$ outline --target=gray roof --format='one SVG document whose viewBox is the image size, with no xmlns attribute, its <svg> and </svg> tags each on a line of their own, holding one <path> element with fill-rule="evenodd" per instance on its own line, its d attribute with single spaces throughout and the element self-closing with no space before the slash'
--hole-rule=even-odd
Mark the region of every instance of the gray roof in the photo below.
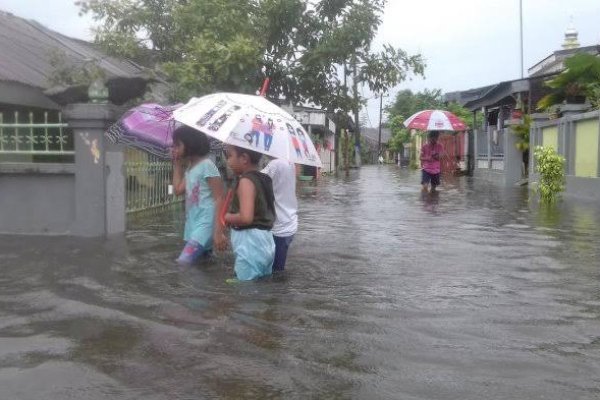
<svg viewBox="0 0 600 400">
<path fill-rule="evenodd" d="M 31 86 L 45 89 L 50 87 L 49 77 L 54 68 L 50 63 L 50 53 L 57 50 L 65 54 L 66 62 L 73 65 L 82 65 L 87 61 L 92 61 L 106 73 L 107 79 L 114 78 L 138 78 L 142 77 L 143 68 L 132 62 L 109 57 L 97 49 L 90 43 L 81 40 L 70 38 L 49 29 L 34 21 L 21 18 L 0 10 L 0 52 L 2 56 L 0 60 L 0 81 L 17 82 Z"/>
<path fill-rule="evenodd" d="M 530 84 L 528 78 L 514 80 L 501 82 L 497 84 L 485 87 L 485 89 L 480 93 L 479 97 L 474 97 L 463 104 L 464 107 L 472 111 L 474 111 L 486 106 L 493 106 L 516 93 L 529 91 Z"/>
<path fill-rule="evenodd" d="M 463 105 L 469 102 L 480 98 L 486 93 L 495 87 L 495 84 L 482 87 L 461 91 L 451 92 L 444 94 L 443 99 L 445 102 L 451 102 L 453 101 Z"/>
<path fill-rule="evenodd" d="M 89 101 L 87 83 L 71 86 L 52 86 L 51 79 L 56 67 L 51 64 L 52 54 L 58 54 L 65 59 L 60 60 L 68 68 L 82 68 L 90 64 L 100 68 L 104 72 L 105 82 L 109 92 L 109 101 L 119 105 L 144 94 L 149 82 L 161 82 L 160 78 L 152 78 L 146 69 L 131 61 L 108 56 L 91 43 L 65 36 L 49 29 L 34 21 L 21 18 L 0 10 L 0 104 L 51 109 L 58 109 L 65 104 Z"/>
<path fill-rule="evenodd" d="M 379 142 L 379 128 L 373 128 L 361 127 L 360 131 L 362 136 L 366 139 L 370 141 Z M 386 127 L 382 127 L 381 132 L 381 142 L 385 144 L 390 140 L 391 136 L 391 132 L 390 128 Z"/>
<path fill-rule="evenodd" d="M 564 60 L 578 53 L 586 53 L 594 55 L 600 54 L 600 45 L 588 46 L 558 50 L 554 52 L 528 69 L 528 73 L 530 77 L 538 76 L 553 73 L 561 72 L 564 68 Z"/>
<path fill-rule="evenodd" d="M 556 51 L 544 59 L 528 70 L 530 74 L 530 77 L 501 82 L 495 84 L 463 91 L 450 92 L 444 95 L 444 101 L 455 101 L 467 108 L 473 111 L 485 106 L 494 106 L 516 93 L 529 91 L 532 81 L 549 78 L 557 74 L 564 69 L 564 59 L 574 54 L 583 52 L 591 54 L 600 54 L 600 45 L 581 47 L 573 49 L 561 50 Z"/>
</svg>

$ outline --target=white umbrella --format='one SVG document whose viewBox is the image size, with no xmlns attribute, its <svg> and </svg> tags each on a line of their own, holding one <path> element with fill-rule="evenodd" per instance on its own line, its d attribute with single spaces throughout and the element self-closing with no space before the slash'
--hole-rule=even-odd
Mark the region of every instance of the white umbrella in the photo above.
<svg viewBox="0 0 600 400">
<path fill-rule="evenodd" d="M 314 146 L 308 134 L 296 119 L 279 107 L 260 96 L 231 93 L 218 93 L 197 98 L 193 98 L 185 105 L 174 111 L 173 115 L 175 120 L 198 130 L 225 143 L 253 150 L 277 158 L 285 159 L 295 163 L 313 166 L 322 167 L 322 163 Z"/>
</svg>

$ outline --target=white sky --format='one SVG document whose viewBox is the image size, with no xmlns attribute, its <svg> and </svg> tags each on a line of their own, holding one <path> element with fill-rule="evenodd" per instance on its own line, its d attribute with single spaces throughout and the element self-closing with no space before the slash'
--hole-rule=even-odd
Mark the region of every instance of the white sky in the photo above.
<svg viewBox="0 0 600 400">
<path fill-rule="evenodd" d="M 392 101 L 394 93 L 401 89 L 409 88 L 414 91 L 439 88 L 445 92 L 470 89 L 520 77 L 519 22 L 519 0 L 389 0 L 375 46 L 387 43 L 405 50 L 410 54 L 421 53 L 427 62 L 426 79 L 416 79 L 404 82 L 390 93 L 384 104 Z M 582 46 L 600 44 L 600 0 L 523 0 L 524 75 L 527 69 L 554 51 L 559 49 L 572 16 L 574 26 L 579 33 L 579 41 Z M 93 39 L 90 28 L 94 23 L 89 16 L 80 17 L 74 0 L 0 0 L 0 10 L 11 12 L 18 16 L 35 20 L 50 28 L 66 35 L 89 40 Z M 378 123 L 378 100 L 370 100 L 367 110 L 369 124 L 375 127 Z M 365 97 L 372 96 L 365 91 Z"/>
</svg>

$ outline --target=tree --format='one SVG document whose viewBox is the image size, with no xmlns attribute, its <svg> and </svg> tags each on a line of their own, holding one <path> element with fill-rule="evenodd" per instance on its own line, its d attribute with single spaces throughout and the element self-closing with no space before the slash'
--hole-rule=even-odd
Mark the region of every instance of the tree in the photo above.
<svg viewBox="0 0 600 400">
<path fill-rule="evenodd" d="M 410 132 L 409 130 L 405 128 L 403 124 L 404 120 L 402 116 L 396 115 L 391 117 L 388 123 L 389 125 L 392 136 L 390 139 L 388 146 L 390 150 L 398 152 L 402 152 L 405 143 L 409 143 L 411 139 Z"/>
<path fill-rule="evenodd" d="M 255 18 L 257 7 L 255 2 L 242 0 L 91 0 L 78 2 L 82 13 L 91 13 L 98 24 L 95 40 L 111 54 L 129 58 L 153 66 L 168 77 L 175 87 L 174 100 L 186 100 L 193 95 L 200 95 L 218 90 L 254 91 L 261 82 L 259 72 L 265 45 Z"/>
<path fill-rule="evenodd" d="M 336 1 L 321 1 L 316 5 L 314 17 L 311 21 L 311 42 L 302 56 L 300 66 L 295 72 L 302 83 L 299 89 L 303 92 L 302 97 L 331 112 L 337 112 L 340 116 L 338 122 L 345 122 L 347 113 L 351 111 L 355 121 L 359 122 L 359 111 L 365 101 L 359 94 L 359 88 L 366 86 L 372 92 L 383 93 L 404 80 L 410 72 L 422 76 L 425 65 L 420 55 L 410 56 L 401 49 L 397 49 L 385 44 L 379 52 L 372 52 L 372 43 L 381 22 L 380 18 L 386 2 L 379 0 L 338 0 Z M 355 143 L 360 143 L 360 128 L 358 125 L 354 132 Z"/>
<path fill-rule="evenodd" d="M 401 116 L 405 119 L 419 111 L 427 109 L 443 109 L 444 105 L 441 89 L 434 89 L 432 90 L 426 89 L 422 92 L 414 93 L 411 90 L 407 89 L 397 93 L 394 103 L 385 110 L 392 116 L 396 115 Z"/>
<path fill-rule="evenodd" d="M 403 125 L 404 121 L 404 117 L 399 115 L 395 115 L 390 118 L 388 122 L 389 127 L 391 132 L 391 137 L 388 143 L 388 148 L 393 151 L 398 153 L 400 158 L 401 164 L 404 157 L 404 149 L 405 145 L 411 143 L 412 140 L 410 131 Z"/>
<path fill-rule="evenodd" d="M 566 69 L 557 76 L 547 81 L 546 85 L 552 89 L 551 93 L 543 97 L 537 104 L 538 109 L 547 110 L 551 107 L 565 102 L 570 103 L 583 103 L 587 99 L 596 108 L 600 107 L 600 58 L 587 53 L 580 53 L 566 59 L 564 62 Z"/>
<path fill-rule="evenodd" d="M 408 73 L 423 74 L 424 64 L 420 55 L 411 56 L 386 44 L 380 52 L 371 52 L 371 45 L 381 21 L 380 17 L 385 5 L 385 0 L 324 0 L 312 2 L 300 0 L 89 0 L 77 2 L 82 13 L 90 13 L 99 25 L 96 29 L 96 41 L 113 54 L 155 64 L 159 70 L 164 71 L 176 86 L 175 97 L 183 101 L 191 95 L 198 95 L 219 90 L 233 90 L 241 92 L 254 92 L 265 77 L 271 78 L 268 96 L 295 102 L 308 102 L 344 116 L 352 109 L 357 113 L 363 100 L 355 93 L 349 94 L 348 80 L 354 86 L 367 85 L 371 91 L 383 92 L 405 79 Z"/>
<path fill-rule="evenodd" d="M 456 102 L 449 102 L 442 107 L 443 110 L 446 110 L 451 112 L 458 117 L 467 124 L 470 130 L 474 129 L 473 113 L 469 110 Z"/>
</svg>

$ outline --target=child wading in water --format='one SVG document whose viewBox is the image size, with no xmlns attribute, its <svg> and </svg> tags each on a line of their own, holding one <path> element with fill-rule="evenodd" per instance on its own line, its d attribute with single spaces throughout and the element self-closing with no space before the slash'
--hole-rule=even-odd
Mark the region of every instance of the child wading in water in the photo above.
<svg viewBox="0 0 600 400">
<path fill-rule="evenodd" d="M 186 216 L 184 239 L 186 243 L 184 248 L 177 260 L 179 264 L 193 264 L 200 260 L 202 256 L 210 254 L 214 242 L 216 249 L 226 246 L 226 239 L 223 232 L 224 228 L 216 218 L 216 210 L 220 209 L 223 199 L 223 184 L 219 171 L 215 165 L 208 157 L 210 146 L 206 135 L 188 126 L 181 126 L 173 132 L 173 161 L 174 165 L 173 178 L 173 187 L 176 195 L 185 194 L 186 198 L 185 206 Z M 188 165 L 184 172 L 184 164 Z"/>
<path fill-rule="evenodd" d="M 239 280 L 252 280 L 271 274 L 275 251 L 275 245 L 271 231 L 275 218 L 274 197 L 271 178 L 267 175 L 258 171 L 258 164 L 262 154 L 250 150 L 230 145 L 226 145 L 224 152 L 228 165 L 237 178 L 233 188 L 234 194 L 228 211 L 224 218 L 225 223 L 231 227 L 231 242 L 235 258 L 235 273 Z"/>
</svg>

